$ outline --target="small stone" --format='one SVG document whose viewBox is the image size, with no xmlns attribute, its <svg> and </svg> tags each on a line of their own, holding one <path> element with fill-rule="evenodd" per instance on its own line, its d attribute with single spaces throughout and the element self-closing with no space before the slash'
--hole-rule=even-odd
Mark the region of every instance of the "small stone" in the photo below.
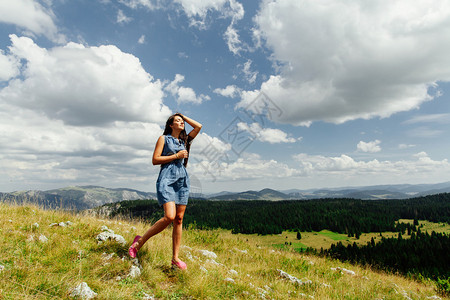
<svg viewBox="0 0 450 300">
<path fill-rule="evenodd" d="M 140 271 L 139 267 L 133 265 L 130 270 L 130 274 L 129 272 L 128 277 L 135 278 L 139 277 L 141 274 L 141 269 Z"/>
<path fill-rule="evenodd" d="M 344 268 L 338 267 L 334 268 L 331 268 L 331 270 L 337 271 L 341 271 L 341 273 L 345 273 L 349 275 L 356 275 L 356 273 L 355 272 Z"/>
<path fill-rule="evenodd" d="M 38 239 L 39 239 L 39 241 L 43 243 L 47 243 L 48 242 L 48 238 L 45 236 L 41 234 Z"/>
<path fill-rule="evenodd" d="M 265 293 L 266 295 L 267 291 L 261 288 L 257 288 L 258 294 L 261 298 L 264 297 L 265 299 Z"/>
<path fill-rule="evenodd" d="M 299 295 L 303 297 L 314 299 L 314 297 L 313 296 L 304 294 L 305 293 L 300 293 Z"/>
<path fill-rule="evenodd" d="M 125 240 L 122 236 L 114 233 L 115 232 L 109 229 L 105 226 L 102 226 L 102 230 L 104 230 L 99 234 L 96 237 L 99 242 L 99 244 L 109 239 L 114 240 L 124 246 L 125 246 L 127 242 Z"/>
<path fill-rule="evenodd" d="M 132 264 L 137 267 L 140 268 L 142 268 L 141 263 L 140 265 L 139 261 L 137 257 L 133 259 L 131 259 Z"/>
<path fill-rule="evenodd" d="M 290 281 L 295 284 L 301 285 L 310 284 L 313 282 L 310 280 L 303 281 L 281 270 L 278 270 L 279 273 L 281 277 L 282 277 L 289 280 Z"/>
<path fill-rule="evenodd" d="M 232 283 L 235 283 L 235 280 L 231 278 L 225 278 L 224 281 Z"/>
<path fill-rule="evenodd" d="M 267 285 L 265 285 L 264 288 L 267 292 L 273 292 L 273 290 Z"/>
<path fill-rule="evenodd" d="M 82 299 L 87 299 L 85 300 L 91 299 L 97 296 L 97 293 L 96 293 L 90 289 L 90 287 L 84 282 L 83 282 L 80 284 L 71 291 L 70 297 L 79 297 Z"/>
<path fill-rule="evenodd" d="M 213 259 L 209 259 L 205 262 L 207 263 L 218 266 L 223 266 L 223 264 L 217 262 Z"/>
<path fill-rule="evenodd" d="M 238 274 L 238 272 L 232 269 L 228 271 L 228 274 L 231 276 L 237 276 Z"/>
<path fill-rule="evenodd" d="M 5 268 L 3 265 L 0 265 L 0 272 L 2 272 Z"/>
<path fill-rule="evenodd" d="M 185 255 L 187 258 L 188 259 L 191 261 L 194 261 L 194 259 L 190 251 L 186 250 Z"/>
<path fill-rule="evenodd" d="M 153 300 L 157 299 L 155 297 L 144 292 L 143 294 L 144 294 L 142 299 L 145 300 Z"/>
<path fill-rule="evenodd" d="M 108 254 L 104 252 L 103 254 L 102 252 L 102 259 L 105 260 L 110 260 L 115 254 L 116 253 L 112 253 Z"/>
<path fill-rule="evenodd" d="M 217 254 L 214 253 L 214 252 L 206 250 L 200 250 L 201 253 L 205 256 L 212 259 L 216 259 L 217 258 Z"/>
<path fill-rule="evenodd" d="M 244 253 L 242 254 L 246 254 L 249 252 L 246 250 L 240 250 L 235 248 L 236 251 L 239 252 Z"/>
<path fill-rule="evenodd" d="M 31 226 L 34 228 L 39 228 L 39 224 L 37 223 L 35 223 Z"/>
</svg>

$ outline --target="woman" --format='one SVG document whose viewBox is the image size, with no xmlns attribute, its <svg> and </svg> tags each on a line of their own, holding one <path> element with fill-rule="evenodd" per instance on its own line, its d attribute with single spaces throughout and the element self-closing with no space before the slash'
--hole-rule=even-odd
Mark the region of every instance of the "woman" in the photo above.
<svg viewBox="0 0 450 300">
<path fill-rule="evenodd" d="M 172 266 L 176 267 L 183 270 L 187 268 L 186 264 L 182 261 L 178 257 L 182 233 L 182 222 L 188 201 L 190 184 L 188 175 L 185 168 L 187 163 L 190 145 L 191 141 L 195 138 L 203 126 L 196 121 L 178 113 L 168 117 L 163 135 L 158 138 L 155 148 L 152 161 L 153 165 L 161 165 L 159 176 L 156 183 L 158 203 L 164 208 L 164 217 L 159 220 L 142 236 L 136 236 L 132 244 L 129 249 L 129 255 L 133 258 L 135 258 L 139 250 L 148 239 L 165 229 L 169 224 L 173 223 L 172 243 L 173 241 Z M 185 121 L 194 128 L 187 136 L 185 129 Z"/>
</svg>

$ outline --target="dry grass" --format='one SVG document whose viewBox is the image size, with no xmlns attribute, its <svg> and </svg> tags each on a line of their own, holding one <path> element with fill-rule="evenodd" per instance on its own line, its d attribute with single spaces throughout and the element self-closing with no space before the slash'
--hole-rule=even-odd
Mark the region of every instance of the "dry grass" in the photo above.
<svg viewBox="0 0 450 300">
<path fill-rule="evenodd" d="M 142 233 L 150 226 L 142 221 L 108 220 L 56 211 L 45 211 L 33 206 L 14 206 L 0 203 L 0 264 L 5 267 L 0 273 L 0 299 L 65 299 L 69 297 L 70 290 L 80 283 L 85 282 L 98 294 L 97 299 L 142 299 L 146 294 L 158 299 L 295 299 L 301 298 L 328 299 L 405 299 L 405 294 L 416 300 L 436 295 L 435 288 L 432 282 L 419 283 L 399 276 L 379 272 L 326 259 L 298 254 L 294 251 L 282 251 L 263 245 L 256 236 L 232 235 L 229 231 L 219 230 L 205 231 L 194 229 L 184 230 L 182 256 L 188 265 L 188 270 L 181 272 L 170 269 L 171 247 L 171 233 L 168 229 L 147 242 L 138 255 L 143 270 L 139 278 L 126 277 L 133 263 L 127 256 L 128 245 L 123 246 L 112 241 L 99 245 L 96 239 L 103 224 L 130 242 L 136 234 Z M 297 285 L 281 277 L 279 273 L 280 269 L 303 281 L 310 280 L 309 284 Z M 213 251 L 218 256 L 213 261 L 202 254 L 201 250 Z M 353 270 L 357 275 L 350 275 L 330 269 L 337 267 Z M 67 227 L 50 227 L 49 224 L 70 221 L 74 224 Z M 48 242 L 41 242 L 37 239 L 41 234 L 48 238 Z M 105 260 L 105 254 L 113 254 L 112 258 Z M 39 223 L 39 228 L 34 227 L 33 223 Z M 228 281 L 230 277 L 234 282 Z"/>
</svg>

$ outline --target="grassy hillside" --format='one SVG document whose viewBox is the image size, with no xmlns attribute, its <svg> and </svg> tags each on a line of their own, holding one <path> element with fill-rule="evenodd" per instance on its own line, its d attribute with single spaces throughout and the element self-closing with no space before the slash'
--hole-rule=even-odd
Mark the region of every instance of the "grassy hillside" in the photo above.
<svg viewBox="0 0 450 300">
<path fill-rule="evenodd" d="M 138 254 L 138 265 L 127 257 L 128 244 L 137 233 L 143 233 L 149 225 L 139 221 L 113 220 L 101 219 L 58 211 L 46 211 L 30 206 L 14 206 L 0 203 L 0 299 L 66 299 L 77 285 L 84 282 L 97 294 L 96 299 L 288 299 L 306 298 L 323 299 L 404 299 L 408 296 L 413 299 L 425 299 L 436 295 L 435 287 L 432 282 L 417 282 L 398 276 L 377 272 L 331 260 L 298 254 L 294 250 L 282 251 L 261 244 L 251 236 L 233 235 L 228 231 L 218 230 L 205 231 L 194 229 L 184 230 L 181 257 L 188 263 L 188 270 L 181 272 L 170 269 L 171 247 L 171 233 L 168 229 L 148 242 Z M 116 234 L 122 236 L 128 243 L 124 246 L 114 240 L 99 243 L 97 235 L 102 232 L 102 226 L 106 226 Z M 131 269 L 140 270 L 140 277 L 129 276 Z M 299 279 L 296 283 L 288 280 L 286 273 Z M 50 226 L 51 223 L 72 222 L 61 224 L 66 226 Z M 217 254 L 216 258 L 207 257 L 212 253 Z M 345 270 L 355 271 L 354 276 Z"/>
</svg>

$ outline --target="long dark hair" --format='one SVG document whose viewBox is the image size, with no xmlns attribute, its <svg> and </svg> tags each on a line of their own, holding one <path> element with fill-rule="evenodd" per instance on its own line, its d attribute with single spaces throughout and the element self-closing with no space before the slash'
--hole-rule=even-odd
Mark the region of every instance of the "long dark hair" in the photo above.
<svg viewBox="0 0 450 300">
<path fill-rule="evenodd" d="M 175 117 L 178 116 L 182 118 L 185 123 L 183 116 L 182 115 L 182 114 L 177 113 L 171 116 L 170 116 L 166 122 L 165 128 L 163 134 L 164 135 L 170 135 L 172 132 L 172 128 L 169 126 L 173 124 L 174 120 Z M 188 153 L 188 157 L 189 157 L 190 147 L 191 138 L 188 136 L 185 129 L 183 129 L 180 133 L 178 139 L 185 144 L 186 149 Z M 185 168 L 187 166 L 188 158 L 184 158 L 184 164 Z"/>
</svg>

